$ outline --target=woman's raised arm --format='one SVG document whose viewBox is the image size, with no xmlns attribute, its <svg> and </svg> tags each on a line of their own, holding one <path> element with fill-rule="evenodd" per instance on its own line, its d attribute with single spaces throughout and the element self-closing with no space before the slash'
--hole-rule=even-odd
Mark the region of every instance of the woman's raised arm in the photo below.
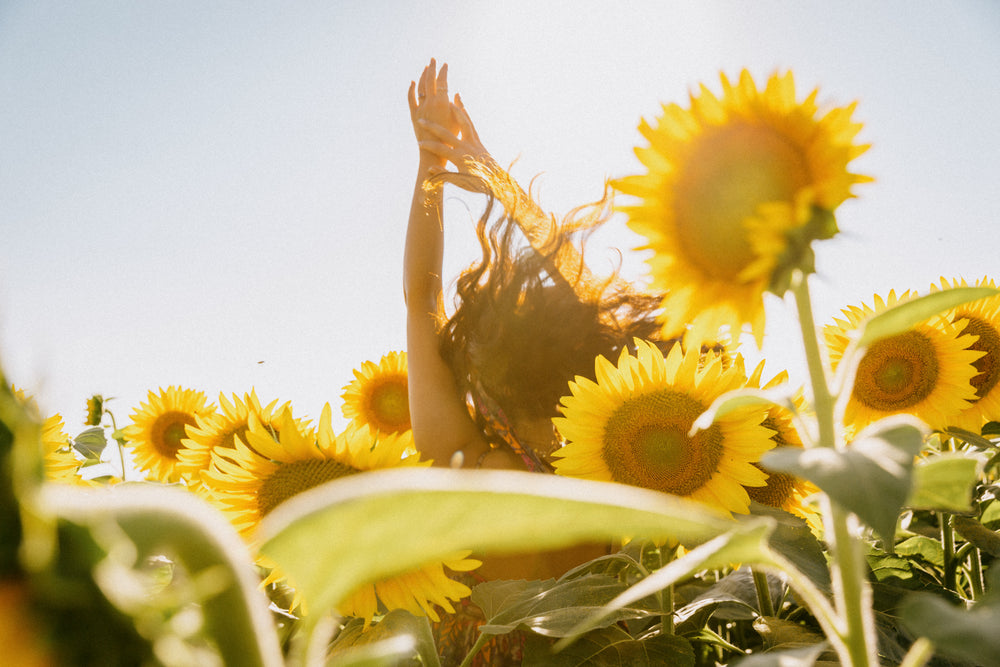
<svg viewBox="0 0 1000 667">
<path fill-rule="evenodd" d="M 442 263 L 443 259 L 442 182 L 432 185 L 432 177 L 444 171 L 445 158 L 421 146 L 406 238 L 404 260 L 404 292 L 407 310 L 407 351 L 410 412 L 415 445 L 424 457 L 433 459 L 436 465 L 450 465 L 454 460 L 467 467 L 476 466 L 490 448 L 467 411 L 465 399 L 458 391 L 451 370 L 440 354 L 438 333 L 442 320 Z M 410 112 L 418 144 L 433 138 L 426 129 L 428 124 L 457 131 L 458 127 L 447 91 L 447 65 L 443 64 L 438 72 L 433 58 L 417 82 L 411 82 L 408 95 Z M 498 456 L 490 456 L 490 464 L 498 465 Z M 454 457 L 456 451 L 462 451 L 461 457 Z"/>
</svg>

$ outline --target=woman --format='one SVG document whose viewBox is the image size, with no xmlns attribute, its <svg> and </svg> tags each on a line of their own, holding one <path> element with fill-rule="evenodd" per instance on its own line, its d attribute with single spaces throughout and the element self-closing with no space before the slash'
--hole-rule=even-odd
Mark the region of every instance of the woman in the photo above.
<svg viewBox="0 0 1000 667">
<path fill-rule="evenodd" d="M 615 275 L 602 281 L 591 274 L 571 239 L 576 232 L 586 234 L 607 219 L 610 211 L 606 197 L 596 204 L 576 210 L 560 223 L 543 213 L 487 153 L 458 95 L 448 98 L 446 64 L 439 69 L 433 59 L 418 82 L 410 82 L 409 107 L 420 152 L 405 249 L 404 269 L 411 420 L 416 447 L 439 465 L 552 471 L 547 458 L 558 444 L 550 419 L 558 415 L 558 402 L 575 376 L 593 377 L 596 356 L 614 357 L 635 338 L 657 338 L 659 329 L 653 314 L 660 298 L 632 290 Z M 441 193 L 444 182 L 489 195 L 488 204 L 477 230 L 483 254 L 481 261 L 458 279 L 456 311 L 449 319 L 444 317 L 441 279 L 443 248 Z M 490 223 L 494 201 L 503 206 L 503 216 Z M 519 249 L 516 242 L 521 234 L 531 246 Z M 445 171 L 449 162 L 456 171 Z"/>
</svg>

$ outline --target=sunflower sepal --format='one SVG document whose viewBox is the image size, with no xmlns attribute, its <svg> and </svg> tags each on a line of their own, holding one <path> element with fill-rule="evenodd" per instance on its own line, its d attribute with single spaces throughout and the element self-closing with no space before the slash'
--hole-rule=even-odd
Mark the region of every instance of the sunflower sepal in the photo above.
<svg viewBox="0 0 1000 667">
<path fill-rule="evenodd" d="M 763 466 L 776 471 L 785 472 L 810 481 L 830 497 L 834 503 L 855 514 L 879 536 L 887 552 L 892 553 L 897 518 L 910 495 L 913 483 L 914 459 L 924 446 L 925 437 L 929 432 L 927 425 L 910 415 L 898 414 L 876 421 L 860 432 L 848 447 L 839 450 L 828 447 L 805 449 L 794 447 L 780 447 L 765 453 L 760 460 Z"/>
<path fill-rule="evenodd" d="M 840 230 L 833 212 L 814 205 L 809 220 L 803 227 L 788 230 L 785 235 L 787 246 L 771 273 L 767 291 L 781 297 L 791 289 L 793 281 L 797 279 L 797 271 L 801 271 L 803 276 L 815 273 L 815 252 L 812 246 L 812 241 L 832 239 Z"/>
</svg>

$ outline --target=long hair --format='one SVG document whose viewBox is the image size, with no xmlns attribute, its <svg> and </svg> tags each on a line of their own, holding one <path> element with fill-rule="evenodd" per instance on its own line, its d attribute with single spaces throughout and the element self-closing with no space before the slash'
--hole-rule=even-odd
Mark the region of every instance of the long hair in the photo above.
<svg viewBox="0 0 1000 667">
<path fill-rule="evenodd" d="M 512 418 L 556 417 L 559 399 L 568 393 L 568 382 L 579 376 L 594 378 L 595 357 L 602 354 L 612 360 L 637 337 L 656 340 L 660 329 L 655 317 L 660 297 L 635 290 L 618 277 L 619 267 L 606 280 L 593 280 L 581 261 L 583 241 L 611 215 L 610 196 L 607 191 L 599 202 L 575 209 L 561 221 L 543 214 L 531 198 L 504 171 L 484 169 L 480 172 L 481 190 L 488 196 L 486 208 L 476 227 L 482 256 L 456 280 L 455 311 L 440 330 L 440 352 L 453 371 L 458 390 L 475 399 L 483 394 Z M 534 216 L 527 226 L 548 231 L 525 247 L 517 216 Z M 481 414 L 474 415 L 487 436 L 491 436 Z M 499 201 L 502 213 L 493 220 L 493 210 Z"/>
</svg>

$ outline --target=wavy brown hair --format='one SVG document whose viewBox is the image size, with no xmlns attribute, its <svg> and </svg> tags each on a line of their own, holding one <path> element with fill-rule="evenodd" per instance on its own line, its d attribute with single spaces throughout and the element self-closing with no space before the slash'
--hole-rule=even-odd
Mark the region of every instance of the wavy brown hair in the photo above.
<svg viewBox="0 0 1000 667">
<path fill-rule="evenodd" d="M 483 169 L 480 189 L 488 195 L 486 208 L 476 227 L 483 256 L 456 280 L 455 313 L 444 323 L 439 334 L 442 358 L 451 366 L 459 391 L 476 399 L 484 393 L 511 418 L 556 416 L 559 399 L 568 393 L 568 383 L 579 375 L 593 379 L 596 357 L 601 354 L 612 360 L 637 337 L 655 340 L 661 331 L 655 317 L 661 297 L 633 289 L 618 277 L 619 266 L 607 280 L 593 281 L 583 265 L 556 259 L 581 256 L 585 239 L 611 216 L 609 192 L 598 202 L 574 210 L 561 221 L 544 216 L 528 194 L 524 193 L 504 171 Z M 530 225 L 544 226 L 549 232 L 526 247 L 517 216 L 535 216 Z M 491 435 L 480 414 L 474 415 L 487 436 Z M 579 253 L 565 253 L 579 239 Z M 491 221 L 497 202 L 503 211 Z"/>
</svg>

